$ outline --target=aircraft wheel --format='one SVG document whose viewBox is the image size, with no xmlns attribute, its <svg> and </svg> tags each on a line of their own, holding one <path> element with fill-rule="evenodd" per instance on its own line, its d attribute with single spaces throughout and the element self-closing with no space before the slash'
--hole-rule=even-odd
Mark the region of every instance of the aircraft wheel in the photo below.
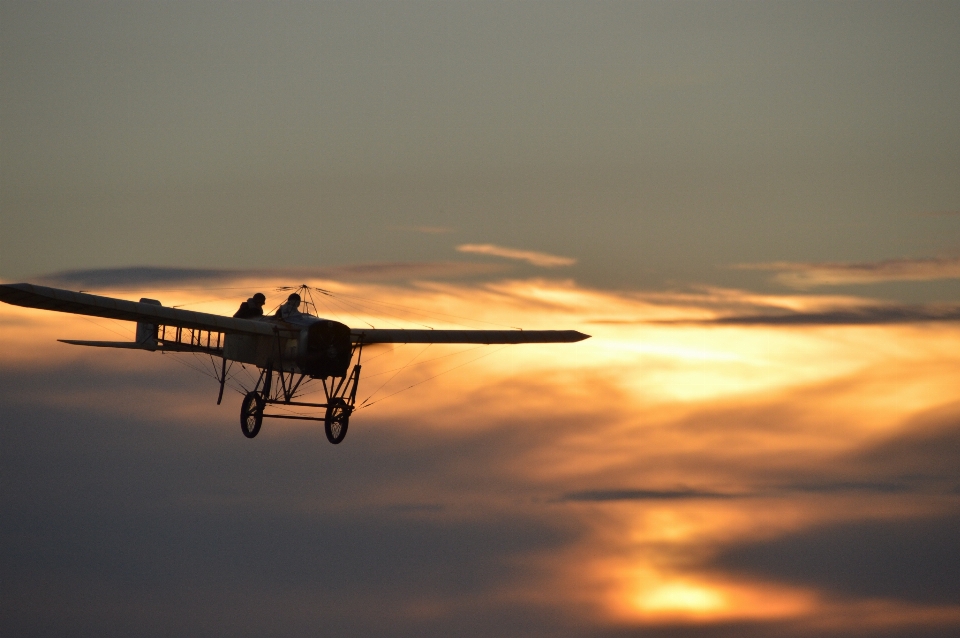
<svg viewBox="0 0 960 638">
<path fill-rule="evenodd" d="M 328 441 L 333 444 L 339 444 L 344 438 L 347 432 L 350 413 L 350 409 L 346 402 L 342 399 L 332 399 L 326 410 L 325 419 L 325 431 Z"/>
<path fill-rule="evenodd" d="M 265 403 L 263 398 L 256 392 L 252 391 L 247 393 L 242 403 L 240 420 L 243 433 L 247 438 L 253 438 L 257 435 L 261 428 Z"/>
</svg>

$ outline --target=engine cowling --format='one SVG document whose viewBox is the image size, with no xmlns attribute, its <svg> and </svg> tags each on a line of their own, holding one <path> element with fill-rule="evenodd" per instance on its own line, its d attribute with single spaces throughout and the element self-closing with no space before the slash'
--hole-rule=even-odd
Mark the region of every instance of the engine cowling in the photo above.
<svg viewBox="0 0 960 638">
<path fill-rule="evenodd" d="M 352 356 L 351 332 L 349 327 L 339 322 L 323 319 L 312 324 L 301 331 L 301 340 L 297 365 L 301 372 L 315 378 L 338 377 L 346 376 Z"/>
</svg>

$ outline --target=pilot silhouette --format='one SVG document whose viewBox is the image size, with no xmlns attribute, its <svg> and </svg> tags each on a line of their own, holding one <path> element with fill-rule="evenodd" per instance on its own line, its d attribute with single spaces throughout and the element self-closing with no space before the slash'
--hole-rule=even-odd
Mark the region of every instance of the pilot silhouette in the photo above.
<svg viewBox="0 0 960 638">
<path fill-rule="evenodd" d="M 258 292 L 246 301 L 241 304 L 240 307 L 232 317 L 250 319 L 263 316 L 262 308 L 266 300 L 264 295 Z"/>
</svg>

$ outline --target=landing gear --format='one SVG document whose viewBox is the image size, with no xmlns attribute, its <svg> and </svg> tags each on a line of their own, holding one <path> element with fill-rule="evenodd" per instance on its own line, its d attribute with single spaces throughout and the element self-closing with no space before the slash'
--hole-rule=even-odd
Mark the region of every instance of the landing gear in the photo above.
<svg viewBox="0 0 960 638">
<path fill-rule="evenodd" d="M 350 373 L 343 376 L 313 377 L 322 384 L 326 401 L 322 403 L 305 402 L 295 400 L 298 390 L 309 375 L 295 371 L 286 370 L 281 366 L 275 370 L 271 361 L 264 367 L 254 388 L 246 393 L 242 403 L 240 419 L 242 432 L 248 438 L 254 438 L 259 432 L 264 418 L 289 419 L 317 422 L 323 421 L 326 437 L 331 444 L 340 444 L 346 436 L 350 417 L 355 408 L 357 388 L 359 382 L 361 366 L 359 362 L 362 345 L 358 344 L 353 347 L 351 359 L 355 354 L 357 362 Z M 315 411 L 311 414 L 297 413 L 304 409 L 325 409 L 322 417 Z M 263 412 L 267 406 L 278 407 L 282 412 Z"/>
<path fill-rule="evenodd" d="M 240 420 L 243 433 L 247 438 L 254 438 L 260 430 L 262 424 L 265 402 L 262 396 L 257 391 L 252 391 L 247 393 L 242 403 Z"/>
<path fill-rule="evenodd" d="M 352 409 L 343 398 L 333 398 L 327 407 L 324 420 L 326 437 L 331 444 L 339 444 L 345 437 L 347 432 L 350 414 Z"/>
</svg>

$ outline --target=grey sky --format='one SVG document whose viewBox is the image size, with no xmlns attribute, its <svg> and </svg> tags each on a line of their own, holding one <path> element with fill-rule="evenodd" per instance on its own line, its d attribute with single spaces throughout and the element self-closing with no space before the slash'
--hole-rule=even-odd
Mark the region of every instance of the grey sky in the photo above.
<svg viewBox="0 0 960 638">
<path fill-rule="evenodd" d="M 54 270 L 137 265 L 207 267 L 322 267 L 362 262 L 473 259 L 454 250 L 461 243 L 487 243 L 572 257 L 579 263 L 559 273 L 597 286 L 643 287 L 703 282 L 760 286 L 764 274 L 726 269 L 729 264 L 777 261 L 864 261 L 956 255 L 959 216 L 926 214 L 960 210 L 960 7 L 955 3 L 696 3 L 24 3 L 0 4 L 2 63 L 0 82 L 1 277 L 18 280 Z M 951 282 L 923 289 L 925 298 L 955 293 Z M 418 233 L 417 226 L 449 226 L 454 234 Z"/>
</svg>

